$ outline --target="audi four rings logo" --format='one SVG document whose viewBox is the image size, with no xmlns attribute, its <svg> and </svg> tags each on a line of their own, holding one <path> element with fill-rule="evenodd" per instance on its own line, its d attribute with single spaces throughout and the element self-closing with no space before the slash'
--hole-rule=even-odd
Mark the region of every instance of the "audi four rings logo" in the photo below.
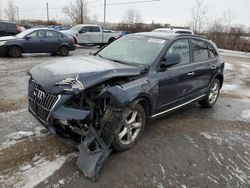
<svg viewBox="0 0 250 188">
<path fill-rule="evenodd" d="M 36 97 L 42 100 L 43 98 L 44 100 L 45 94 L 43 91 L 36 89 L 35 89 L 34 94 L 34 96 L 38 96 Z"/>
</svg>

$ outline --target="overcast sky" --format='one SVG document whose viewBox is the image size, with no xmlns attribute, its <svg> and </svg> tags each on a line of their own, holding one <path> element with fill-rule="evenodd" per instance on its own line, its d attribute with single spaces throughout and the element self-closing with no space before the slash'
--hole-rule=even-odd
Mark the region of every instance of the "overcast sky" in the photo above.
<svg viewBox="0 0 250 188">
<path fill-rule="evenodd" d="M 195 0 L 162 0 L 157 2 L 123 5 L 112 5 L 107 6 L 107 22 L 119 22 L 122 18 L 128 8 L 134 8 L 138 10 L 141 14 L 145 23 L 151 23 L 153 19 L 155 23 L 169 23 L 172 25 L 186 25 L 191 18 L 191 10 L 194 4 Z M 66 5 L 75 0 L 12 0 L 17 4 L 19 8 L 20 14 L 20 19 L 46 19 L 46 2 L 49 2 L 50 18 L 62 19 L 65 16 L 62 12 L 62 8 Z M 208 17 L 211 19 L 215 19 L 221 17 L 224 11 L 230 10 L 234 16 L 233 23 L 238 24 L 242 24 L 250 26 L 250 0 L 204 0 L 208 8 Z M 103 7 L 102 5 L 104 0 L 86 0 L 89 2 L 88 7 L 90 16 L 94 14 L 98 14 L 98 21 L 103 21 Z M 107 3 L 122 2 L 140 1 L 142 0 L 107 0 Z M 0 0 L 1 6 L 3 10 L 8 0 Z M 2 18 L 4 14 L 2 11 Z"/>
</svg>

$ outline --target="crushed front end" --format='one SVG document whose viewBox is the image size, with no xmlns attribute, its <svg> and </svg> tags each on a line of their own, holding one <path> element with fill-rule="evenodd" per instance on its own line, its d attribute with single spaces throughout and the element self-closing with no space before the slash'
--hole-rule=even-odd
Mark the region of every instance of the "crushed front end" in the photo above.
<svg viewBox="0 0 250 188">
<path fill-rule="evenodd" d="M 78 92 L 77 94 L 73 91 L 64 90 L 66 91 L 59 94 L 54 94 L 45 90 L 42 86 L 37 83 L 31 78 L 29 82 L 28 96 L 29 102 L 29 110 L 33 116 L 41 122 L 51 132 L 57 135 L 70 145 L 79 149 L 80 153 L 77 162 L 78 165 L 85 175 L 93 181 L 95 181 L 103 163 L 112 151 L 111 147 L 110 147 L 115 136 L 115 132 L 119 129 L 118 125 L 121 120 L 121 109 L 115 108 L 108 105 L 109 101 L 107 98 L 98 97 L 107 86 L 102 84 L 86 91 Z"/>
</svg>

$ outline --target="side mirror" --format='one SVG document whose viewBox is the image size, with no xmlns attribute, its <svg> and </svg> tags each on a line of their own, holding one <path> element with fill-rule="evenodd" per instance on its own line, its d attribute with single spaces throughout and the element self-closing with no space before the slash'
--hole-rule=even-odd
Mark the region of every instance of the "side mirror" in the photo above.
<svg viewBox="0 0 250 188">
<path fill-rule="evenodd" d="M 177 64 L 181 62 L 181 57 L 179 53 L 169 53 L 171 54 L 167 54 L 164 58 L 164 60 L 161 64 L 161 68 L 166 68 Z"/>
<path fill-rule="evenodd" d="M 30 40 L 32 38 L 30 36 L 26 36 L 25 38 L 26 40 Z"/>
</svg>

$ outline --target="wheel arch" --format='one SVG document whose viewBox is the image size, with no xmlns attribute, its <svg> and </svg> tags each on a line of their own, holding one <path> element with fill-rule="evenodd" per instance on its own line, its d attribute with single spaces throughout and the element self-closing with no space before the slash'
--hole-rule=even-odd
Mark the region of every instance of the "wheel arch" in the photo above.
<svg viewBox="0 0 250 188">
<path fill-rule="evenodd" d="M 23 52 L 24 52 L 23 47 L 19 44 L 10 44 L 12 45 L 7 45 L 5 48 L 6 52 L 8 52 L 9 48 L 14 47 L 19 47 L 22 51 Z"/>
<path fill-rule="evenodd" d="M 152 103 L 150 99 L 147 95 L 143 94 L 140 95 L 133 100 L 133 102 L 135 102 L 141 105 L 145 111 L 146 115 L 147 119 L 148 118 L 151 116 L 152 112 Z"/>
<path fill-rule="evenodd" d="M 218 79 L 220 81 L 221 87 L 222 87 L 224 80 L 224 78 L 222 74 L 218 74 L 218 76 L 217 74 L 213 80 L 216 79 Z"/>
</svg>

